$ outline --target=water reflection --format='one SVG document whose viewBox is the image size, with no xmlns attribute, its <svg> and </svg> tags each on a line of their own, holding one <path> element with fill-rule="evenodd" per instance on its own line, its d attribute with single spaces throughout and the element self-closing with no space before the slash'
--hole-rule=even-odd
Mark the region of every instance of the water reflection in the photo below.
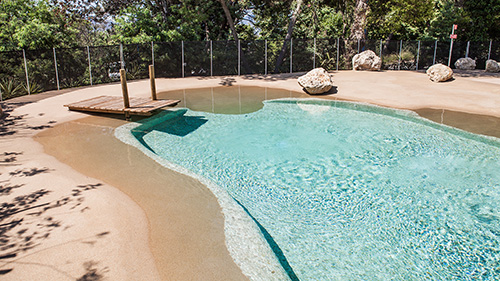
<svg viewBox="0 0 500 281">
<path fill-rule="evenodd" d="M 305 93 L 280 89 L 248 86 L 232 86 L 228 87 L 220 87 L 178 90 L 158 93 L 158 99 L 177 99 L 182 100 L 177 107 L 185 107 L 195 111 L 229 114 L 244 114 L 257 111 L 263 107 L 263 101 L 282 98 L 306 98 L 311 97 Z"/>
</svg>

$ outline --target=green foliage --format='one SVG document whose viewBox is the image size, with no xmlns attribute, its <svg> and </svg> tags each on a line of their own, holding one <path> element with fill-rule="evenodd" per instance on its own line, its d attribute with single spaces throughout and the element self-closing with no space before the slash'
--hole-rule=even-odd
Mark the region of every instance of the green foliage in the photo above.
<svg viewBox="0 0 500 281">
<path fill-rule="evenodd" d="M 378 39 L 413 40 L 419 38 L 429 24 L 433 17 L 434 13 L 434 0 L 409 1 L 401 0 L 375 0 L 369 1 L 370 9 L 367 19 L 366 27 L 369 38 Z"/>
<path fill-rule="evenodd" d="M 0 81 L 0 88 L 2 95 L 2 99 L 4 100 L 23 95 L 21 83 L 20 85 L 18 81 L 17 81 L 11 78 L 9 79 L 4 79 Z"/>
</svg>

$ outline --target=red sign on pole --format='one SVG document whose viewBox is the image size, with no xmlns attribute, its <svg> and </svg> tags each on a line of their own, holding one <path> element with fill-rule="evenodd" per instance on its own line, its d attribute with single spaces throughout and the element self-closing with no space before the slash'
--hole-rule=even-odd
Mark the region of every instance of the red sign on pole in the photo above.
<svg viewBox="0 0 500 281">
<path fill-rule="evenodd" d="M 457 39 L 457 34 L 451 34 L 450 37 L 452 39 Z"/>
<path fill-rule="evenodd" d="M 455 31 L 458 27 L 458 25 L 454 24 L 453 27 Z"/>
</svg>

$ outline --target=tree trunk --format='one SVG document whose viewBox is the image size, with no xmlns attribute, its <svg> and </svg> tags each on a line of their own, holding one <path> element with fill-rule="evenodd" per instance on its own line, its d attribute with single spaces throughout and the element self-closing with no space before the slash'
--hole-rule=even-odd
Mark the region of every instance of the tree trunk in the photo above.
<svg viewBox="0 0 500 281">
<path fill-rule="evenodd" d="M 365 39 L 365 35 L 364 28 L 369 8 L 368 3 L 367 5 L 368 0 L 356 0 L 356 5 L 354 9 L 353 22 L 351 26 L 351 30 L 349 38 L 352 40 L 361 40 Z"/>
<path fill-rule="evenodd" d="M 239 40 L 237 34 L 233 20 L 229 10 L 226 4 L 225 0 L 219 0 L 225 13 L 225 15 L 232 33 L 234 40 L 237 41 Z"/>
<path fill-rule="evenodd" d="M 278 72 L 280 67 L 283 62 L 283 61 L 287 47 L 287 41 L 291 39 L 293 31 L 293 29 L 300 11 L 303 0 L 297 0 L 297 5 L 290 19 L 288 26 L 287 34 L 286 36 L 278 58 L 276 64 L 274 71 L 276 73 Z"/>
<path fill-rule="evenodd" d="M 239 40 L 235 27 L 232 17 L 228 8 L 226 4 L 225 0 L 219 0 L 222 6 L 226 16 L 226 18 L 230 27 L 235 42 L 238 42 Z M 247 73 L 251 72 L 249 67 L 245 56 L 244 55 L 243 51 L 239 50 L 240 52 L 240 57 L 243 68 Z"/>
</svg>

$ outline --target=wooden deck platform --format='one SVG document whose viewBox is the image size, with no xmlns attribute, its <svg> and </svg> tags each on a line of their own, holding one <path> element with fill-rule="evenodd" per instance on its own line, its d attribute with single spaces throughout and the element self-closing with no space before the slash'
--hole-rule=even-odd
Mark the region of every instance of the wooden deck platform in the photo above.
<svg viewBox="0 0 500 281">
<path fill-rule="evenodd" d="M 77 102 L 65 105 L 63 105 L 71 110 L 78 111 L 90 112 L 109 113 L 131 115 L 151 116 L 155 110 L 168 106 L 174 106 L 180 102 L 180 100 L 154 100 L 143 98 L 129 98 L 130 108 L 124 108 L 123 97 L 105 96 L 97 97 Z"/>
</svg>

